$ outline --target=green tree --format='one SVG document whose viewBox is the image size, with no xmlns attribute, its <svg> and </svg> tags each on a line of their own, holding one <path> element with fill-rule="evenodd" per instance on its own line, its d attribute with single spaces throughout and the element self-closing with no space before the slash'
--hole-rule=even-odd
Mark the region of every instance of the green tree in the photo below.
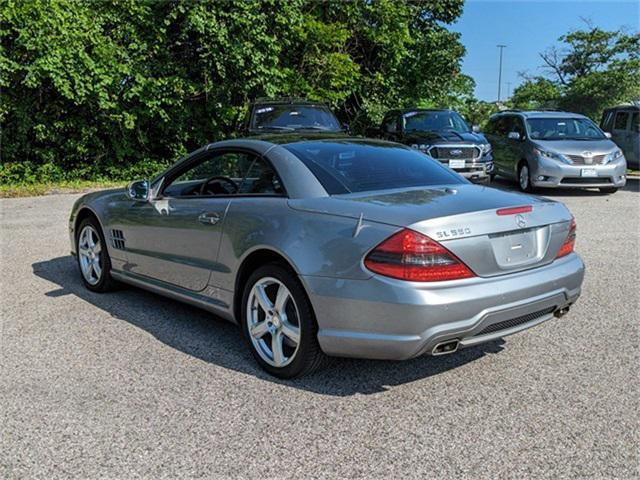
<svg viewBox="0 0 640 480">
<path fill-rule="evenodd" d="M 533 110 L 543 108 L 557 108 L 560 97 L 560 89 L 556 83 L 544 77 L 537 77 L 528 79 L 516 88 L 512 96 L 509 101 L 511 107 L 527 110 Z"/>
<path fill-rule="evenodd" d="M 188 2 L 132 0 L 4 0 L 0 5 L 2 48 L 0 52 L 0 70 L 2 142 L 0 181 L 87 178 L 122 178 L 149 174 L 203 144 L 234 135 L 251 100 L 264 96 L 305 96 L 328 101 L 344 119 L 363 129 L 369 122 L 378 122 L 385 109 L 425 102 L 452 104 L 472 91 L 472 81 L 459 73 L 464 50 L 456 33 L 449 32 L 445 25 L 460 16 L 463 0 L 439 0 L 420 2 L 389 0 L 319 1 L 309 0 L 193 0 Z"/>
<path fill-rule="evenodd" d="M 512 100 L 514 105 L 524 107 L 554 105 L 558 108 L 585 114 L 595 119 L 599 119 L 604 108 L 623 102 L 629 102 L 640 98 L 640 33 L 628 33 L 622 30 L 606 31 L 588 24 L 586 29 L 574 31 L 558 38 L 564 44 L 561 48 L 551 47 L 541 54 L 548 76 L 531 78 L 516 89 Z"/>
</svg>

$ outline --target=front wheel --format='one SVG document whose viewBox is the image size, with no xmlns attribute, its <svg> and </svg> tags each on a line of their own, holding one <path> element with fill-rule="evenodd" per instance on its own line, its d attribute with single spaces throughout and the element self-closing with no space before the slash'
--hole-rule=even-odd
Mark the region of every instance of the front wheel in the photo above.
<svg viewBox="0 0 640 480">
<path fill-rule="evenodd" d="M 316 370 L 326 363 L 327 358 L 320 348 L 317 338 L 318 329 L 311 304 L 299 281 L 293 273 L 279 264 L 268 264 L 258 269 L 250 276 L 243 294 L 241 320 L 243 331 L 254 357 L 261 367 L 269 373 L 280 378 L 292 378 L 302 376 Z"/>
<path fill-rule="evenodd" d="M 531 192 L 532 188 L 530 176 L 530 170 L 527 162 L 523 161 L 519 166 L 518 175 L 518 182 L 520 190 L 524 192 Z"/>
<path fill-rule="evenodd" d="M 82 279 L 85 287 L 94 292 L 105 292 L 115 290 L 118 286 L 117 282 L 111 277 L 111 262 L 107 250 L 105 239 L 98 222 L 94 217 L 88 217 L 80 223 L 76 240 L 76 247 L 77 259 Z"/>
<path fill-rule="evenodd" d="M 612 194 L 618 191 L 618 188 L 614 187 L 603 187 L 599 188 L 599 191 L 604 194 Z"/>
</svg>

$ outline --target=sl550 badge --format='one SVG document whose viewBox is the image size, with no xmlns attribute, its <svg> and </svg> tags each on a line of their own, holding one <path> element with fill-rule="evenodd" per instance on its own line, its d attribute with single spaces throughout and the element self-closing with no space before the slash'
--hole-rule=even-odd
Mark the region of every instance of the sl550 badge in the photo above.
<svg viewBox="0 0 640 480">
<path fill-rule="evenodd" d="M 437 239 L 455 238 L 458 237 L 469 235 L 471 234 L 471 230 L 468 226 L 463 228 L 458 228 L 439 231 L 436 232 Z"/>
</svg>

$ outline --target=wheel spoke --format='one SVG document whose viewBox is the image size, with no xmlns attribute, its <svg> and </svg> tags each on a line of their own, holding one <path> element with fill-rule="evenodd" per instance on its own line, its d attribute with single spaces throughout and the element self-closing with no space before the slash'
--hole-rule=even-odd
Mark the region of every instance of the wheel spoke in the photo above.
<svg viewBox="0 0 640 480">
<path fill-rule="evenodd" d="M 93 264 L 92 262 L 92 267 L 97 279 L 99 279 L 101 275 L 101 268 L 98 262 L 94 262 Z"/>
<path fill-rule="evenodd" d="M 282 322 L 282 333 L 297 345 L 300 341 L 300 331 L 298 327 L 288 322 Z"/>
<path fill-rule="evenodd" d="M 285 361 L 283 349 L 283 338 L 282 334 L 278 332 L 272 335 L 272 340 L 271 344 L 272 350 L 273 360 L 276 366 L 281 366 Z"/>
<path fill-rule="evenodd" d="M 97 255 L 101 253 L 101 245 L 99 241 L 94 245 L 93 252 Z"/>
<path fill-rule="evenodd" d="M 273 310 L 273 305 L 267 295 L 264 285 L 257 285 L 253 288 L 255 288 L 255 296 L 262 309 L 266 312 Z"/>
<path fill-rule="evenodd" d="M 281 317 L 286 315 L 285 310 L 286 303 L 290 296 L 288 289 L 283 285 L 279 285 L 275 302 L 275 309 Z"/>
<path fill-rule="evenodd" d="M 79 244 L 79 254 L 83 256 L 88 256 L 89 252 L 89 251 L 86 247 L 81 244 L 80 246 Z"/>
<path fill-rule="evenodd" d="M 257 339 L 258 339 L 264 336 L 268 331 L 268 323 L 266 320 L 255 324 L 250 328 L 250 332 L 251 336 Z"/>
</svg>

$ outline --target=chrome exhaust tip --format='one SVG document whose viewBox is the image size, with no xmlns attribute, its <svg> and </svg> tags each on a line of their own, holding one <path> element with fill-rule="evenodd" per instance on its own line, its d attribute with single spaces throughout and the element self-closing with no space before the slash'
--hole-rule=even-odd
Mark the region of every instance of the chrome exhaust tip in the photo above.
<svg viewBox="0 0 640 480">
<path fill-rule="evenodd" d="M 557 318 L 561 318 L 562 317 L 568 313 L 570 309 L 570 306 L 567 306 L 557 310 L 554 312 L 554 316 Z"/>
<path fill-rule="evenodd" d="M 459 339 L 454 339 L 450 340 L 436 344 L 432 350 L 432 355 L 436 356 L 450 354 L 456 352 L 459 346 Z"/>
</svg>

